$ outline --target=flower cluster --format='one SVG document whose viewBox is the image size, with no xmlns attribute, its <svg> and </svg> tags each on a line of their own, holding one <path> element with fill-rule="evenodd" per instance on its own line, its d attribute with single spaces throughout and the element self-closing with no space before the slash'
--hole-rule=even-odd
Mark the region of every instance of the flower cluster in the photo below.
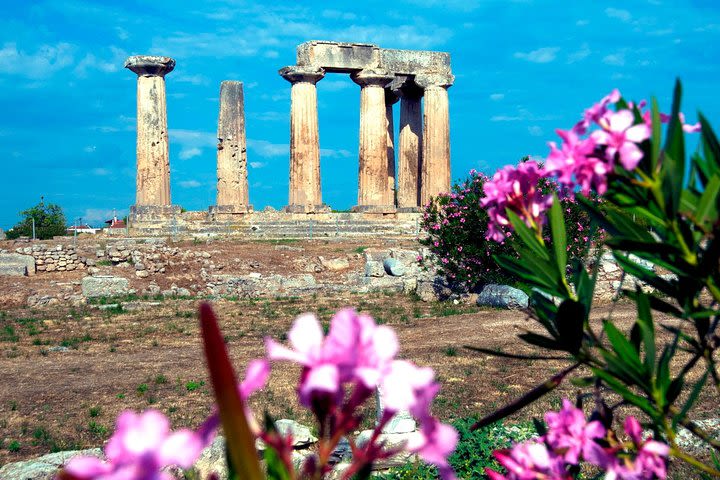
<svg viewBox="0 0 720 480">
<path fill-rule="evenodd" d="M 303 366 L 298 392 L 301 404 L 312 409 L 321 427 L 321 435 L 339 439 L 342 434 L 354 430 L 360 422 L 355 410 L 379 387 L 383 393 L 384 412 L 370 441 L 362 447 L 352 447 L 357 470 L 365 463 L 389 456 L 396 452 L 385 451 L 377 440 L 382 429 L 399 411 L 408 411 L 420 421 L 420 433 L 406 447 L 409 451 L 419 454 L 426 462 L 436 465 L 443 478 L 455 478 L 446 457 L 454 450 L 458 437 L 453 427 L 441 423 L 431 415 L 430 406 L 439 389 L 431 369 L 418 367 L 407 361 L 396 359 L 398 344 L 394 331 L 387 326 L 378 326 L 372 318 L 366 315 L 359 315 L 350 308 L 337 312 L 332 319 L 328 335 L 324 335 L 321 325 L 313 315 L 304 315 L 297 318 L 288 336 L 291 348 L 286 347 L 271 339 L 266 340 L 268 358 L 272 360 L 288 360 Z M 335 425 L 333 431 L 324 431 L 326 425 Z M 351 392 L 347 396 L 346 388 Z"/>
<path fill-rule="evenodd" d="M 440 423 L 430 412 L 431 404 L 440 388 L 431 369 L 418 367 L 410 362 L 395 358 L 399 348 L 395 332 L 387 326 L 378 326 L 371 317 L 346 309 L 338 312 L 332 319 L 329 332 L 326 337 L 317 318 L 310 314 L 298 317 L 288 335 L 291 349 L 271 339 L 266 339 L 267 359 L 252 360 L 248 366 L 245 378 L 237 387 L 251 432 L 277 452 L 278 456 L 288 469 L 292 469 L 292 440 L 274 431 L 263 431 L 257 424 L 245 401 L 253 393 L 266 385 L 270 372 L 270 361 L 286 360 L 303 366 L 298 389 L 299 403 L 311 409 L 319 423 L 320 442 L 317 455 L 308 459 L 302 467 L 304 474 L 314 478 L 328 474 L 332 469 L 330 455 L 343 437 L 357 429 L 362 419 L 358 409 L 379 387 L 383 393 L 384 411 L 369 441 L 363 445 L 355 445 L 352 441 L 353 462 L 345 473 L 346 478 L 365 469 L 375 461 L 393 456 L 399 452 L 398 448 L 387 449 L 380 437 L 383 428 L 399 412 L 408 411 L 420 422 L 420 431 L 408 440 L 405 450 L 417 454 L 427 462 L 436 466 L 442 478 L 453 479 L 455 475 L 447 460 L 457 444 L 458 435 L 453 427 Z M 183 429 L 171 433 L 168 419 L 158 411 L 151 410 L 140 414 L 126 411 L 119 416 L 116 429 L 105 449 L 106 461 L 91 457 L 80 457 L 72 460 L 62 474 L 65 480 L 168 480 L 172 478 L 162 470 L 173 465 L 189 469 L 211 442 L 220 423 L 220 413 L 214 412 L 197 431 Z"/>
<path fill-rule="evenodd" d="M 533 179 L 554 177 L 571 192 L 579 191 L 587 197 L 593 191 L 602 196 L 607 191 L 609 179 L 618 167 L 632 172 L 644 157 L 641 144 L 651 138 L 651 111 L 645 110 L 646 102 L 641 102 L 637 105 L 621 103 L 621 94 L 615 89 L 596 104 L 585 110 L 582 118 L 571 130 L 556 130 L 563 143 L 559 146 L 554 142 L 549 142 L 550 152 L 544 165 L 522 163 L 516 167 L 507 166 L 497 172 L 491 181 L 486 184 L 487 198 L 480 204 L 488 209 L 491 220 L 487 236 L 498 242 L 504 240 L 504 232 L 511 227 L 505 214 L 506 208 L 519 215 L 527 224 L 539 232 L 544 220 L 544 211 L 550 202 L 539 195 Z M 698 132 L 700 124 L 684 124 L 684 116 L 680 112 L 679 117 L 685 132 Z M 668 115 L 660 114 L 661 121 L 666 123 L 670 119 Z"/>
<path fill-rule="evenodd" d="M 504 475 L 489 469 L 487 473 L 491 480 L 521 480 L 544 479 L 562 480 L 574 478 L 571 471 L 583 461 L 601 468 L 606 472 L 605 479 L 650 480 L 655 478 L 664 479 L 666 475 L 666 460 L 670 448 L 661 442 L 643 439 L 640 425 L 634 417 L 627 417 L 624 425 L 625 433 L 631 440 L 625 444 L 617 443 L 598 420 L 588 422 L 580 409 L 574 407 L 570 400 L 564 399 L 562 409 L 558 412 L 547 412 L 545 418 L 548 429 L 546 434 L 536 439 L 517 444 L 509 450 L 495 452 L 496 459 L 508 472 Z"/>
</svg>

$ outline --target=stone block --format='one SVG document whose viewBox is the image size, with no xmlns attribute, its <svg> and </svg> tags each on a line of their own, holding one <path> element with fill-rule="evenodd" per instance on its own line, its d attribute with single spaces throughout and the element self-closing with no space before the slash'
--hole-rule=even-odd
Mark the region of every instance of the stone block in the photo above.
<svg viewBox="0 0 720 480">
<path fill-rule="evenodd" d="M 451 286 L 448 283 L 443 277 L 438 276 L 428 280 L 419 280 L 417 283 L 416 293 L 422 301 L 427 302 L 445 300 L 451 297 L 453 293 Z"/>
<path fill-rule="evenodd" d="M 386 273 L 392 276 L 401 276 L 405 275 L 406 271 L 404 266 L 398 259 L 394 258 L 386 258 L 383 262 L 383 266 Z"/>
<path fill-rule="evenodd" d="M 385 49 L 381 49 L 379 54 L 380 56 L 380 68 L 398 74 L 411 75 L 421 73 L 440 73 L 451 74 L 450 58 L 450 54 L 446 52 L 409 50 Z"/>
<path fill-rule="evenodd" d="M 36 272 L 36 266 L 34 257 L 32 255 L 28 255 L 8 253 L 2 253 L 0 256 L 0 276 L 23 276 L 34 275 Z"/>
<path fill-rule="evenodd" d="M 506 285 L 488 284 L 481 291 L 478 296 L 477 301 L 477 306 L 487 306 L 496 308 L 515 309 L 527 308 L 529 299 L 528 295 L 524 292 L 518 289 Z"/>
<path fill-rule="evenodd" d="M 368 68 L 378 68 L 380 61 L 380 48 L 376 45 L 370 44 L 321 41 L 310 41 L 300 44 L 297 48 L 297 65 L 311 67 L 322 68 L 329 72 L 343 72 L 347 73 Z"/>
<path fill-rule="evenodd" d="M 381 277 L 385 275 L 385 270 L 383 265 L 384 264 L 378 261 L 370 260 L 365 262 L 365 277 Z"/>
<path fill-rule="evenodd" d="M 84 296 L 88 298 L 97 297 L 109 297 L 129 294 L 129 282 L 126 278 L 110 276 L 91 276 L 82 278 L 82 292 Z"/>
<path fill-rule="evenodd" d="M 319 259 L 322 266 L 328 270 L 333 271 L 340 271 L 348 269 L 350 266 L 349 261 L 345 258 L 325 259 L 322 255 Z"/>
</svg>

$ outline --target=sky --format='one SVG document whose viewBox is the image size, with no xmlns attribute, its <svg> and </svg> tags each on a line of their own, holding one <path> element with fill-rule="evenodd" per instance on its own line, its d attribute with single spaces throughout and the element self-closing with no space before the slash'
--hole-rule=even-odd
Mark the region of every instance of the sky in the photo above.
<svg viewBox="0 0 720 480">
<path fill-rule="evenodd" d="M 20 219 L 19 212 L 43 200 L 61 205 L 70 224 L 78 219 L 98 226 L 115 212 L 124 216 L 135 199 L 135 153 L 136 75 L 122 67 L 129 55 L 144 54 L 172 56 L 178 64 L 166 78 L 172 202 L 188 210 L 205 210 L 216 201 L 216 138 L 220 81 L 244 81 L 250 200 L 257 211 L 268 205 L 279 209 L 288 202 L 290 84 L 277 74 L 278 68 L 295 64 L 295 46 L 310 39 L 374 43 L 384 48 L 449 51 L 456 81 L 449 90 L 452 179 L 462 178 L 473 168 L 489 173 L 526 155 L 545 157 L 556 128 L 570 129 L 584 109 L 617 86 L 628 100 L 657 97 L 663 110 L 669 110 L 673 83 L 680 76 L 684 87 L 683 109 L 693 123 L 699 109 L 715 124 L 720 126 L 720 2 L 709 0 L 544 1 L 540 0 L 381 0 L 314 2 L 276 0 L 272 2 L 155 0 L 91 1 L 71 0 L 3 1 L 0 34 L 0 226 L 7 229 Z M 359 88 L 347 75 L 328 74 L 318 85 L 323 201 L 335 209 L 346 209 L 357 203 Z"/>
</svg>

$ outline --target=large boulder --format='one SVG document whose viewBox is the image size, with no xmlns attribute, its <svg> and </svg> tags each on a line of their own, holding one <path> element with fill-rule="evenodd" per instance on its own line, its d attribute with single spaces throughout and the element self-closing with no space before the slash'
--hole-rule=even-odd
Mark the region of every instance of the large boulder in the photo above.
<svg viewBox="0 0 720 480">
<path fill-rule="evenodd" d="M 32 255 L 28 255 L 13 253 L 0 253 L 0 276 L 22 276 L 35 275 L 36 271 L 36 266 L 34 257 Z"/>
<path fill-rule="evenodd" d="M 385 275 L 385 270 L 382 262 L 378 261 L 371 260 L 367 260 L 365 264 L 365 277 L 381 277 Z"/>
<path fill-rule="evenodd" d="M 516 288 L 507 285 L 489 284 L 484 286 L 478 296 L 477 301 L 477 306 L 484 306 L 496 308 L 511 309 L 518 309 L 527 308 L 529 299 L 528 295 L 524 292 Z"/>
<path fill-rule="evenodd" d="M 125 278 L 112 276 L 90 276 L 82 278 L 82 292 L 84 296 L 88 298 L 99 297 L 109 297 L 125 295 L 129 293 L 130 289 L 129 281 Z"/>
<path fill-rule="evenodd" d="M 102 458 L 102 452 L 100 448 L 86 450 L 57 452 L 33 459 L 25 461 L 7 464 L 0 468 L 0 479 L 5 480 L 49 480 L 54 479 L 59 469 L 67 464 L 70 459 L 76 456 L 91 456 Z"/>
<path fill-rule="evenodd" d="M 392 276 L 401 276 L 405 275 L 406 271 L 405 267 L 401 261 L 395 258 L 386 258 L 383 262 L 383 266 L 386 273 Z"/>
</svg>

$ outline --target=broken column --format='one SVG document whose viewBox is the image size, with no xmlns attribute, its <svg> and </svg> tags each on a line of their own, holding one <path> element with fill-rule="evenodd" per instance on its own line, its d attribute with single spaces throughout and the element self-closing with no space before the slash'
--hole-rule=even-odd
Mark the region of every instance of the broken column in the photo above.
<svg viewBox="0 0 720 480">
<path fill-rule="evenodd" d="M 421 74 L 416 76 L 415 81 L 424 91 L 424 117 L 422 167 L 421 182 L 421 205 L 425 205 L 433 197 L 450 190 L 450 152 L 449 129 L 449 105 L 447 89 L 453 84 L 454 76 L 447 75 Z"/>
<path fill-rule="evenodd" d="M 423 131 L 421 102 L 423 94 L 423 90 L 413 83 L 407 81 L 394 90 L 400 98 L 400 115 L 399 138 L 397 204 L 399 211 L 413 212 L 419 210 L 420 203 Z"/>
<path fill-rule="evenodd" d="M 291 91 L 291 122 L 289 202 L 284 211 L 295 213 L 313 213 L 328 212 L 329 208 L 322 203 L 320 172 L 320 156 L 316 83 L 324 77 L 325 72 L 322 68 L 290 66 L 280 70 L 279 74 L 292 84 Z"/>
<path fill-rule="evenodd" d="M 360 119 L 359 152 L 359 175 L 358 206 L 352 207 L 354 211 L 373 213 L 395 213 L 394 201 L 390 196 L 388 177 L 388 139 L 387 116 L 385 97 L 385 87 L 392 81 L 393 76 L 382 70 L 365 69 L 351 75 L 352 80 L 361 86 Z"/>
<path fill-rule="evenodd" d="M 218 125 L 217 166 L 217 204 L 209 209 L 212 215 L 241 214 L 252 211 L 252 207 L 249 203 L 247 158 L 244 109 L 243 85 L 240 81 L 222 81 L 220 91 L 220 107 Z"/>
<path fill-rule="evenodd" d="M 137 90 L 137 165 L 136 204 L 131 209 L 131 218 L 136 214 L 169 214 L 181 208 L 171 206 L 170 189 L 170 174 L 165 84 L 164 76 L 174 69 L 175 61 L 170 57 L 141 55 L 127 58 L 124 66 L 138 75 Z"/>
<path fill-rule="evenodd" d="M 386 145 L 387 157 L 388 195 L 391 205 L 395 205 L 396 193 L 396 172 L 395 149 L 393 105 L 400 99 L 389 87 L 385 87 L 385 94 L 386 115 L 387 133 Z"/>
</svg>

